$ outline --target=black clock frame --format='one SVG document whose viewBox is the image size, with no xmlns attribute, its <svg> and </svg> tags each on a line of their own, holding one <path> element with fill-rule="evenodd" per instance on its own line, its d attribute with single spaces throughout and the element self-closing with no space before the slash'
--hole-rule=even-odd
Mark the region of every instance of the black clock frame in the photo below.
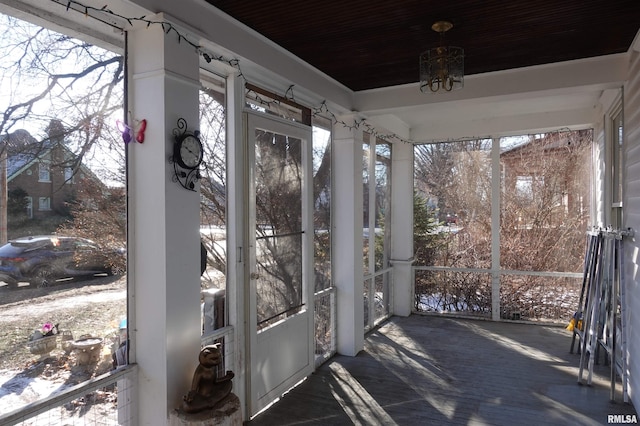
<svg viewBox="0 0 640 426">
<path fill-rule="evenodd" d="M 203 148 L 202 143 L 199 137 L 200 133 L 198 130 L 188 131 L 187 121 L 183 118 L 179 118 L 177 122 L 177 128 L 173 129 L 174 142 L 173 153 L 169 160 L 174 165 L 174 175 L 173 180 L 176 181 L 187 190 L 195 191 L 195 184 L 201 177 L 199 168 L 203 161 Z M 185 140 L 190 137 L 195 138 L 200 146 L 200 153 L 199 160 L 196 166 L 192 167 L 185 164 L 181 156 L 180 148 Z"/>
</svg>

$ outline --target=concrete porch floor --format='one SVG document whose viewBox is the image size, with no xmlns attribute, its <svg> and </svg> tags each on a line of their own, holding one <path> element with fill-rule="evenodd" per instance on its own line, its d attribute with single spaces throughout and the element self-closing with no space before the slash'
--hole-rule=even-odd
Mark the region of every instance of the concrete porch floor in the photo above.
<svg viewBox="0 0 640 426">
<path fill-rule="evenodd" d="M 579 355 L 569 353 L 571 333 L 560 327 L 494 322 L 413 315 L 406 318 L 395 317 L 367 336 L 364 350 L 355 357 L 336 356 L 323 365 L 311 376 L 247 424 L 255 426 L 264 425 L 437 425 L 602 425 L 608 423 L 608 414 L 637 415 L 634 406 L 622 402 L 621 384 L 618 380 L 616 402 L 609 402 L 609 367 L 595 365 L 593 384 L 589 386 L 578 384 Z"/>
</svg>

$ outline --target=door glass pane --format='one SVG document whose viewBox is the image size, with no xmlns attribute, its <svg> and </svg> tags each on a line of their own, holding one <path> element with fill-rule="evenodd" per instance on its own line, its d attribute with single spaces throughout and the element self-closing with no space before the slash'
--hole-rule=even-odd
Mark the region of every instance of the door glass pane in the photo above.
<svg viewBox="0 0 640 426">
<path fill-rule="evenodd" d="M 257 324 L 265 325 L 296 312 L 302 303 L 302 169 L 301 140 L 262 130 L 256 130 L 255 144 L 256 262 Z"/>
</svg>

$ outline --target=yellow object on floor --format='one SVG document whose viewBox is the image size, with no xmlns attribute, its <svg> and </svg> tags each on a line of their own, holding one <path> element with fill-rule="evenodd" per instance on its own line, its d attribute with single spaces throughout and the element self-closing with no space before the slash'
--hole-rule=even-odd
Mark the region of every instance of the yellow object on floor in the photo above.
<svg viewBox="0 0 640 426">
<path fill-rule="evenodd" d="M 566 328 L 566 330 L 571 331 L 573 331 L 575 327 L 576 323 L 576 319 L 574 318 L 572 318 Z"/>
</svg>

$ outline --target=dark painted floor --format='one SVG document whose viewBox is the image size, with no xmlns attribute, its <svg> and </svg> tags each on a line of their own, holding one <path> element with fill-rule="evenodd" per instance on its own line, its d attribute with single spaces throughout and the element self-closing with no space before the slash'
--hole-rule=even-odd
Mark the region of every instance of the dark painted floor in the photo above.
<svg viewBox="0 0 640 426">
<path fill-rule="evenodd" d="M 327 362 L 305 381 L 247 424 L 254 426 L 267 425 L 494 425 L 605 425 L 613 414 L 637 415 L 633 405 L 622 403 L 621 386 L 618 382 L 616 403 L 610 403 L 609 368 L 596 364 L 592 386 L 578 385 L 579 355 L 569 353 L 571 334 L 562 328 L 523 324 L 501 323 L 414 315 L 407 318 L 394 318 L 367 336 L 364 351 L 355 357 L 337 356 Z"/>
</svg>

